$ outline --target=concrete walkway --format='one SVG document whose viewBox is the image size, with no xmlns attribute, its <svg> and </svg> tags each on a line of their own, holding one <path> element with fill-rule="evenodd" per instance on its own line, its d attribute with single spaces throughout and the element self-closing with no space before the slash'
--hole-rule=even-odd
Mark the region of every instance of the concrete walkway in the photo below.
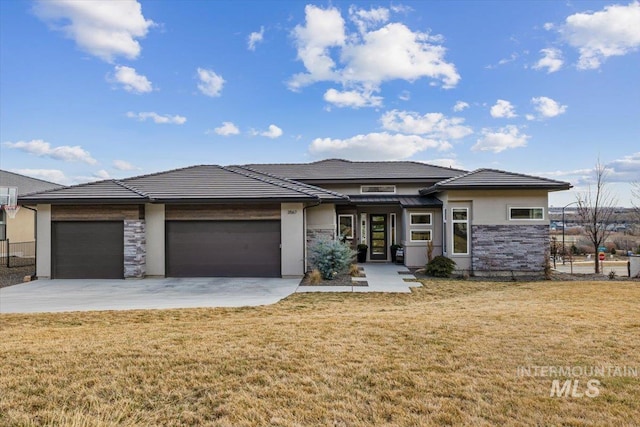
<svg viewBox="0 0 640 427">
<path fill-rule="evenodd" d="M 230 307 L 255 306 L 273 304 L 295 292 L 299 284 L 300 279 L 258 278 L 189 278 L 179 279 L 171 278 L 153 279 L 149 278 L 140 280 L 39 280 L 0 289 L 0 313 L 20 313 L 113 310 L 184 308 L 203 307 Z"/>
<path fill-rule="evenodd" d="M 415 282 L 405 282 L 404 279 L 416 279 L 405 266 L 388 263 L 362 263 L 357 265 L 362 268 L 366 277 L 361 277 L 353 278 L 354 281 L 366 281 L 369 286 L 299 286 L 295 292 L 386 292 L 411 293 L 410 287 L 420 285 Z"/>
</svg>

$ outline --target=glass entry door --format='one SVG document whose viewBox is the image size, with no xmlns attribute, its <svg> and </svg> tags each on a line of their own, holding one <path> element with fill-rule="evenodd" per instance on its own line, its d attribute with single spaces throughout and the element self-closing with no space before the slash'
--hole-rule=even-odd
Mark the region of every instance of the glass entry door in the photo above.
<svg viewBox="0 0 640 427">
<path fill-rule="evenodd" d="M 370 260 L 387 260 L 387 215 L 371 214 L 370 217 Z"/>
</svg>

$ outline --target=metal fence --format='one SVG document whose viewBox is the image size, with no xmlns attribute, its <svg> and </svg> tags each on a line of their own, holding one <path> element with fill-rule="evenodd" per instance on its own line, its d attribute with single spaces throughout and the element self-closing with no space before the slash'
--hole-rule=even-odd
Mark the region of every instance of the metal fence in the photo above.
<svg viewBox="0 0 640 427">
<path fill-rule="evenodd" d="M 13 243 L 8 240 L 2 240 L 0 243 L 0 263 L 8 268 L 35 265 L 36 257 L 36 241 L 28 242 L 21 242 Z"/>
</svg>

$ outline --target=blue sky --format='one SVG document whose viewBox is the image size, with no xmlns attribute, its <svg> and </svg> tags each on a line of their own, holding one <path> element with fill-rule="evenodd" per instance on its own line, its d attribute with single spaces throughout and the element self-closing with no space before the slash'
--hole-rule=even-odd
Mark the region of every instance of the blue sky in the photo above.
<svg viewBox="0 0 640 427">
<path fill-rule="evenodd" d="M 68 184 L 106 178 L 118 178 L 197 164 L 236 164 L 260 162 L 304 162 L 337 157 L 358 160 L 413 160 L 466 169 L 489 167 L 571 181 L 577 191 L 586 191 L 597 158 L 607 166 L 611 191 L 617 195 L 619 205 L 631 205 L 630 181 L 640 181 L 640 6 L 639 2 L 565 1 L 441 1 L 400 2 L 196 1 L 48 1 L 37 2 L 0 1 L 0 168 Z M 575 200 L 574 191 L 552 194 L 549 202 L 556 207 Z"/>
</svg>

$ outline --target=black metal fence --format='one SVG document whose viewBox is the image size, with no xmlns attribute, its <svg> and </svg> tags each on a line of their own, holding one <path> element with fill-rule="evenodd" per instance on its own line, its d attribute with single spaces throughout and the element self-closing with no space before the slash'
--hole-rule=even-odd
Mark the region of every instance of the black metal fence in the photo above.
<svg viewBox="0 0 640 427">
<path fill-rule="evenodd" d="M 13 243 L 8 240 L 2 240 L 0 243 L 0 263 L 8 268 L 13 267 L 17 267 L 35 265 L 36 257 L 36 241 L 28 242 L 21 242 Z"/>
</svg>

